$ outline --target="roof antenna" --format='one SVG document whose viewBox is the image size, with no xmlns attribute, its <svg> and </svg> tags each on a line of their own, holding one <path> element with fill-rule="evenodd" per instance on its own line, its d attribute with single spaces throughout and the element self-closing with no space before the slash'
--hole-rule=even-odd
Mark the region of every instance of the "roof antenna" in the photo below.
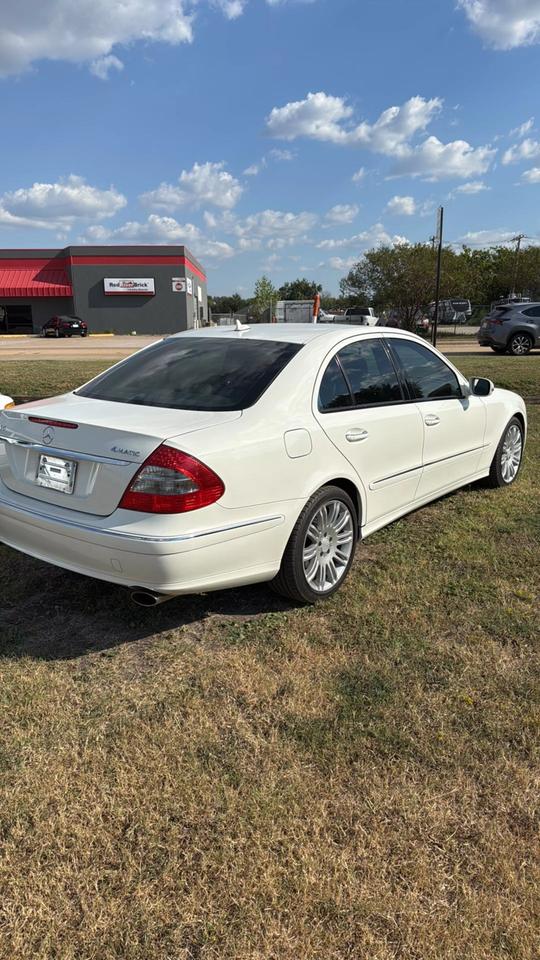
<svg viewBox="0 0 540 960">
<path fill-rule="evenodd" d="M 249 325 L 243 324 L 242 323 L 238 318 L 235 322 L 235 328 L 236 332 L 240 332 L 244 331 L 249 330 L 251 329 Z"/>
</svg>

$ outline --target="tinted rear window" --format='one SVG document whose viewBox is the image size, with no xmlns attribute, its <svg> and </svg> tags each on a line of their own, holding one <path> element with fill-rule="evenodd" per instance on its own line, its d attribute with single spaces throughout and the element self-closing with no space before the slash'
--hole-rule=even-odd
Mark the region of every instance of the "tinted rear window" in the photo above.
<svg viewBox="0 0 540 960">
<path fill-rule="evenodd" d="M 252 406 L 300 349 L 302 345 L 263 340 L 187 337 L 183 338 L 170 338 L 131 357 L 120 366 L 104 373 L 76 392 L 80 396 L 109 401 L 186 410 L 215 411 L 239 410 Z"/>
</svg>

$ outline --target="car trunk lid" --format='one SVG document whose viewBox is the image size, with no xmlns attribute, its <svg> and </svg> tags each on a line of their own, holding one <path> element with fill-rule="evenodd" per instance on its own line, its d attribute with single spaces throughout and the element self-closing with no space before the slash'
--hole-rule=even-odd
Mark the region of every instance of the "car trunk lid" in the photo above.
<svg viewBox="0 0 540 960">
<path fill-rule="evenodd" d="M 94 515 L 107 516 L 115 510 L 126 488 L 142 464 L 161 443 L 237 419 L 242 415 L 240 411 L 221 412 L 177 410 L 98 400 L 68 394 L 56 398 L 30 403 L 0 413 L 0 478 L 9 489 L 41 501 Z"/>
</svg>

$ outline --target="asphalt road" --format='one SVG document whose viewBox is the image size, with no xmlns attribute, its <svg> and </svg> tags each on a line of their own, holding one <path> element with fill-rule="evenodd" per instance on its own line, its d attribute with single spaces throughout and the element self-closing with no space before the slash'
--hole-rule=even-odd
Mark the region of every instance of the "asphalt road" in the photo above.
<svg viewBox="0 0 540 960">
<path fill-rule="evenodd" d="M 0 337 L 0 360 L 26 360 L 49 359 L 80 360 L 119 360 L 160 339 L 159 336 L 120 336 L 112 336 L 64 339 L 59 340 L 36 337 Z M 450 354 L 491 354 L 488 349 L 479 346 L 476 340 L 468 338 L 462 339 L 440 340 L 439 347 L 443 353 Z"/>
</svg>

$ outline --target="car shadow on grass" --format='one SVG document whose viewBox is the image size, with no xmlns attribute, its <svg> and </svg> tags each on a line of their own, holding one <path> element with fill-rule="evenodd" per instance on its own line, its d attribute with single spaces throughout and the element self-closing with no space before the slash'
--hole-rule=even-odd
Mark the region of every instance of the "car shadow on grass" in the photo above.
<svg viewBox="0 0 540 960">
<path fill-rule="evenodd" d="M 73 660 L 93 653 L 111 650 L 121 645 L 149 639 L 171 631 L 182 630 L 191 641 L 201 640 L 212 621 L 241 621 L 294 609 L 293 604 L 273 593 L 267 583 L 212 593 L 175 597 L 163 604 L 147 609 L 133 604 L 127 589 L 59 569 L 0 546 L 0 555 L 4 567 L 3 590 L 0 600 L 0 658 L 19 659 L 25 657 L 42 660 Z"/>
</svg>

